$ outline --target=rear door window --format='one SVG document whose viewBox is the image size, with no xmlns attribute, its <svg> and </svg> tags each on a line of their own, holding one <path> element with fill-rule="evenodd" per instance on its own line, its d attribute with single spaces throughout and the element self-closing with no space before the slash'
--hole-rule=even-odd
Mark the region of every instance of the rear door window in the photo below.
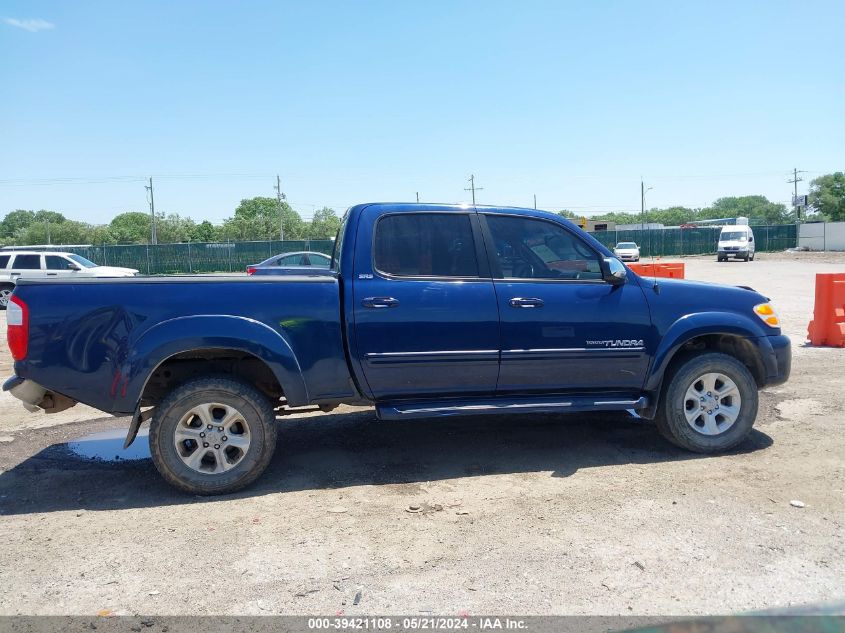
<svg viewBox="0 0 845 633">
<path fill-rule="evenodd" d="M 25 254 L 23 255 L 16 255 L 13 264 L 12 268 L 19 270 L 41 270 L 41 256 L 36 254 Z"/>
<path fill-rule="evenodd" d="M 0 255 L 0 269 L 4 269 L 6 268 L 8 264 L 10 259 L 10 255 Z"/>
<path fill-rule="evenodd" d="M 470 219 L 467 214 L 425 213 L 385 215 L 376 224 L 374 243 L 374 263 L 377 271 L 391 275 L 414 277 L 478 277 L 479 271 Z"/>
<path fill-rule="evenodd" d="M 303 256 L 299 254 L 293 254 L 282 257 L 277 260 L 276 265 L 281 266 L 298 266 L 302 265 Z"/>
</svg>

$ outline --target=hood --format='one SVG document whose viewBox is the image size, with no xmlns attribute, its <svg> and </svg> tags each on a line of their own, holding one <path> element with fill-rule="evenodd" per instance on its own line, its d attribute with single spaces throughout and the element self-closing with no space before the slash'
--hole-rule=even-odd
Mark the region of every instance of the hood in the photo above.
<svg viewBox="0 0 845 633">
<path fill-rule="evenodd" d="M 643 290 L 651 307 L 653 318 L 667 323 L 671 323 L 689 314 L 703 312 L 735 313 L 759 323 L 753 311 L 755 305 L 770 301 L 767 297 L 748 287 L 731 286 L 715 283 L 666 278 L 640 277 Z M 653 290 L 655 280 L 657 284 L 657 291 Z"/>
<path fill-rule="evenodd" d="M 105 266 L 97 266 L 86 270 L 92 275 L 98 277 L 122 277 L 135 276 L 139 271 L 135 269 L 119 267 Z"/>
</svg>

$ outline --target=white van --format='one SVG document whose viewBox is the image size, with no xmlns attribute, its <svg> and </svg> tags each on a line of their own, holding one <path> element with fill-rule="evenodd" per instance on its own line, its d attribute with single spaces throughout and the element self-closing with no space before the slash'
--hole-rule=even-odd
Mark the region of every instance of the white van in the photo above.
<svg viewBox="0 0 845 633">
<path fill-rule="evenodd" d="M 739 224 L 735 225 L 722 227 L 719 237 L 717 247 L 717 262 L 727 261 L 728 257 L 733 257 L 737 259 L 742 259 L 747 262 L 754 260 L 755 252 L 755 245 L 753 232 L 750 226 L 746 225 Z"/>
</svg>

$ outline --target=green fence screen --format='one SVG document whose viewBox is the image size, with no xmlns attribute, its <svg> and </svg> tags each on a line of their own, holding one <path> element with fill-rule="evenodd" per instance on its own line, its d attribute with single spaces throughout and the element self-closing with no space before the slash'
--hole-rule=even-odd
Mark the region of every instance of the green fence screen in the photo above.
<svg viewBox="0 0 845 633">
<path fill-rule="evenodd" d="M 332 240 L 303 240 L 299 241 L 269 241 L 161 244 L 157 245 L 115 245 L 68 247 L 55 246 L 54 249 L 77 253 L 99 264 L 133 268 L 145 274 L 178 274 L 225 272 L 245 272 L 247 266 L 258 263 L 280 253 L 298 251 L 313 251 L 331 254 L 333 247 Z M 634 230 L 615 230 L 592 233 L 596 239 L 612 250 L 617 242 L 632 241 L 639 245 L 642 257 L 659 256 L 679 256 L 715 253 L 720 227 L 683 228 Z M 796 225 L 791 225 L 753 226 L 757 252 L 779 251 L 796 246 Z"/>
<path fill-rule="evenodd" d="M 55 247 L 68 252 L 74 252 L 102 265 L 134 268 L 145 274 L 158 274 L 232 272 L 245 272 L 248 265 L 259 263 L 279 253 L 299 251 L 311 251 L 332 254 L 333 240 L 315 240 L 287 241 L 227 242 L 205 243 L 181 243 L 150 245 L 115 245 L 72 247 Z"/>
<path fill-rule="evenodd" d="M 698 227 L 694 228 L 681 228 L 634 230 L 614 230 L 591 233 L 599 242 L 612 249 L 618 242 L 636 242 L 640 248 L 641 257 L 715 254 L 721 227 Z M 760 252 L 780 251 L 797 246 L 796 225 L 753 226 L 755 241 L 755 251 Z"/>
</svg>

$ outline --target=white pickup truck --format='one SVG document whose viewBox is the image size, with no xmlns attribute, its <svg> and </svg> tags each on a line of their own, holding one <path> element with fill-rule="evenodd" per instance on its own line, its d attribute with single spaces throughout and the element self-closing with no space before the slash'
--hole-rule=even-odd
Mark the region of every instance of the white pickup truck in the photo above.
<svg viewBox="0 0 845 633">
<path fill-rule="evenodd" d="M 48 251 L 0 251 L 0 310 L 5 310 L 18 279 L 40 279 L 90 277 L 129 277 L 137 275 L 139 271 L 128 268 L 100 266 L 81 256 L 73 253 Z"/>
</svg>

